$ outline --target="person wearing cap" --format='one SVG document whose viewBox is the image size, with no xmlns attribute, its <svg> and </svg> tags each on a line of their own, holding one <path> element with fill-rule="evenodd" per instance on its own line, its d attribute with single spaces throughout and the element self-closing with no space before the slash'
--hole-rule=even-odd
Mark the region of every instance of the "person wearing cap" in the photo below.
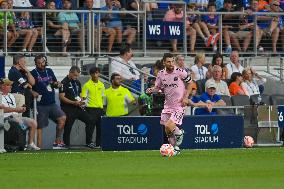
<svg viewBox="0 0 284 189">
<path fill-rule="evenodd" d="M 226 106 L 226 103 L 222 100 L 220 96 L 216 94 L 216 90 L 217 86 L 215 82 L 207 82 L 206 85 L 206 92 L 201 95 L 199 99 L 199 102 L 202 102 L 207 104 L 209 108 L 210 107 L 213 108 L 217 106 Z M 207 108 L 203 108 L 201 109 L 197 109 L 196 111 L 196 115 L 213 115 L 217 114 L 216 110 Z"/>
<path fill-rule="evenodd" d="M 35 83 L 35 79 L 34 78 L 28 69 L 26 65 L 26 63 L 25 56 L 21 54 L 17 54 L 13 56 L 13 65 L 9 71 L 8 75 L 8 79 L 12 81 L 13 81 L 11 92 L 16 94 L 21 97 L 25 99 L 25 102 L 26 110 L 23 115 L 27 117 L 31 116 L 30 115 L 30 110 L 33 99 L 31 91 L 32 87 Z"/>
<path fill-rule="evenodd" d="M 2 108 L 4 111 L 4 120 L 8 120 L 8 122 L 12 122 L 15 123 L 24 130 L 29 130 L 27 150 L 40 150 L 40 148 L 35 145 L 34 142 L 35 133 L 37 126 L 37 124 L 35 120 L 27 117 L 22 117 L 20 114 L 26 111 L 26 107 L 22 106 L 21 107 L 17 107 L 15 96 L 11 93 L 11 90 L 13 82 L 8 79 L 2 79 L 0 82 L 0 87 L 2 94 L 1 104 L 3 105 Z"/>
<path fill-rule="evenodd" d="M 57 79 L 52 69 L 50 68 L 46 68 L 47 64 L 47 58 L 43 55 L 37 55 L 34 60 L 36 68 L 31 71 L 31 73 L 35 79 L 35 84 L 33 87 L 33 95 L 37 100 L 37 121 L 38 125 L 37 134 L 37 142 L 38 146 L 42 147 L 42 129 L 48 126 L 48 120 L 49 118 L 54 121 L 57 125 L 55 142 L 54 143 L 54 149 L 63 149 L 64 146 L 61 137 L 64 127 L 66 118 L 65 114 L 61 109 L 55 102 L 55 88 L 61 87 L 61 83 Z"/>
</svg>

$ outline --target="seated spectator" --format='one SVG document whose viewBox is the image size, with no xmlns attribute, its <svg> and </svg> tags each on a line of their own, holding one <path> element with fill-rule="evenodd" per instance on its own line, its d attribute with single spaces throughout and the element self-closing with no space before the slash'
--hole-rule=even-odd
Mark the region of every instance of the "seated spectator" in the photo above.
<svg viewBox="0 0 284 189">
<path fill-rule="evenodd" d="M 211 45 L 212 45 L 214 53 L 215 52 L 217 51 L 217 44 L 219 37 L 218 28 L 219 16 L 215 14 L 209 14 L 207 15 L 203 15 L 200 23 L 199 23 L 202 29 L 203 27 L 203 30 L 208 31 L 209 36 L 207 42 L 207 47 Z M 208 12 L 216 12 L 216 9 L 215 4 L 210 3 L 208 6 Z M 210 33 L 211 31 L 211 35 Z"/>
<path fill-rule="evenodd" d="M 183 22 L 184 12 L 183 14 L 182 7 L 181 7 L 177 5 L 176 4 L 173 8 L 167 11 L 165 17 L 164 16 L 164 21 L 169 22 Z M 191 53 L 193 53 L 195 49 L 196 35 L 196 31 L 192 26 L 191 28 L 190 24 L 188 20 L 186 23 L 186 32 L 187 30 L 186 36 L 187 34 L 190 38 L 190 49 Z M 171 39 L 172 51 L 174 53 L 178 52 L 177 45 L 177 39 L 173 39 L 172 41 Z"/>
<path fill-rule="evenodd" d="M 122 42 L 122 38 L 123 36 L 127 36 L 126 43 L 129 45 L 131 45 L 135 38 L 136 32 L 136 30 L 129 26 L 125 28 L 127 29 L 123 31 L 123 23 L 122 23 L 120 15 L 117 13 L 111 13 L 107 14 L 103 14 L 102 16 L 102 20 L 105 24 L 106 27 L 115 29 L 116 34 L 116 38 L 118 45 L 118 47 L 121 47 Z M 116 11 L 120 10 L 121 6 L 120 2 L 116 0 L 114 1 L 110 0 L 106 0 L 106 4 L 108 4 L 104 7 L 100 9 L 103 10 L 107 10 L 111 12 L 112 10 Z"/>
<path fill-rule="evenodd" d="M 237 51 L 233 51 L 230 56 L 230 60 L 231 62 L 226 65 L 226 66 L 228 70 L 228 74 L 226 79 L 230 79 L 233 72 L 237 72 L 242 73 L 243 69 L 244 69 L 242 65 L 240 64 L 239 57 L 239 53 Z"/>
<path fill-rule="evenodd" d="M 116 116 L 123 116 L 128 115 L 128 110 L 127 106 L 129 103 L 133 104 L 137 104 L 135 99 L 128 89 L 121 86 L 121 82 L 122 80 L 121 76 L 117 73 L 113 73 L 111 76 L 111 84 L 112 84 L 109 88 L 105 90 L 105 103 L 107 108 L 106 109 L 106 115 L 111 117 Z"/>
<path fill-rule="evenodd" d="M 120 55 L 114 59 L 112 59 L 110 67 L 110 74 L 117 73 L 119 73 L 122 80 L 125 84 L 136 85 L 137 83 L 141 83 L 140 80 L 140 73 L 136 70 L 130 67 L 132 67 L 136 68 L 136 67 L 135 63 L 131 60 L 133 54 L 132 49 L 128 46 L 124 46 L 126 47 L 122 47 L 120 51 Z"/>
<path fill-rule="evenodd" d="M 212 69 L 212 73 L 213 77 L 207 80 L 205 84 L 206 87 L 206 83 L 210 83 L 208 82 L 215 83 L 216 85 L 216 94 L 221 95 L 226 95 L 230 96 L 230 93 L 226 82 L 223 81 L 221 77 L 222 77 L 222 68 L 218 65 L 214 65 Z"/>
<path fill-rule="evenodd" d="M 16 28 L 14 22 L 14 16 L 12 12 L 7 12 L 7 47 L 10 48 L 15 42 L 19 36 L 19 34 L 16 30 Z M 1 11 L 0 14 L 0 37 L 1 39 L 4 38 L 4 19 L 4 12 Z M 0 2 L 1 9 L 9 9 L 8 2 L 5 0 L 4 0 Z M 1 45 L 2 47 L 2 44 Z"/>
<path fill-rule="evenodd" d="M 68 27 L 70 32 L 72 37 L 73 37 L 72 35 L 75 35 L 77 38 L 78 42 L 80 46 L 80 50 L 83 51 L 84 51 L 83 46 L 83 39 L 82 34 L 83 36 L 80 26 L 80 22 L 79 18 L 75 12 L 60 12 L 58 15 L 58 19 L 61 24 L 61 25 L 66 24 L 68 24 Z M 63 9 L 66 10 L 71 10 L 72 4 L 70 0 L 63 0 Z"/>
<path fill-rule="evenodd" d="M 208 6 L 209 0 L 185 0 L 185 2 L 191 4 L 195 4 L 197 9 L 197 10 L 202 11 L 206 10 L 207 6 Z"/>
<path fill-rule="evenodd" d="M 242 74 L 244 82 L 242 82 L 242 88 L 246 89 L 246 91 L 248 91 L 249 96 L 259 94 L 261 94 L 261 92 L 259 87 L 260 85 L 262 89 L 263 87 L 263 86 L 266 81 L 266 79 L 262 77 L 254 70 L 250 67 L 248 67 L 243 70 Z"/>
<path fill-rule="evenodd" d="M 213 82 L 207 82 L 206 85 L 206 92 L 201 95 L 198 102 L 205 103 L 206 107 L 207 108 L 201 109 L 197 109 L 195 114 L 198 115 L 212 115 L 217 114 L 217 111 L 213 109 L 212 111 L 212 108 L 219 106 L 226 106 L 226 103 L 222 100 L 220 96 L 216 94 L 216 87 L 217 87 L 215 83 Z"/>
<path fill-rule="evenodd" d="M 193 80 L 197 81 L 196 80 L 206 79 L 207 77 L 207 75 L 208 69 L 205 67 L 204 66 L 206 60 L 205 59 L 205 54 L 201 53 L 199 54 L 197 54 L 195 58 L 194 64 L 191 68 L 193 79 Z"/>
<path fill-rule="evenodd" d="M 37 126 L 37 124 L 35 120 L 27 117 L 22 117 L 21 113 L 25 112 L 27 108 L 23 107 L 17 107 L 15 97 L 11 92 L 11 87 L 13 82 L 7 79 L 2 79 L 0 82 L 0 86 L 2 94 L 2 100 L 1 104 L 3 104 L 2 107 L 4 111 L 4 119 L 7 119 L 9 123 L 10 122 L 14 123 L 18 126 L 23 130 L 29 129 L 28 142 L 27 150 L 40 150 L 40 148 L 35 145 L 34 141 L 35 133 Z"/>
<path fill-rule="evenodd" d="M 22 52 L 23 52 L 27 55 L 31 55 L 32 49 L 38 37 L 39 33 L 38 29 L 34 27 L 34 25 L 30 17 L 30 16 L 29 12 L 21 12 L 20 17 L 16 18 L 16 20 L 17 26 L 16 24 L 17 30 L 20 36 L 25 36 L 24 39 Z"/>
<path fill-rule="evenodd" d="M 212 70 L 214 65 L 217 65 L 221 67 L 222 68 L 222 72 L 221 79 L 223 79 L 223 80 L 228 78 L 228 70 L 226 66 L 224 64 L 223 59 L 223 55 L 219 53 L 217 53 L 213 55 L 212 62 L 208 67 L 208 78 L 211 78 L 213 74 Z"/>
<path fill-rule="evenodd" d="M 232 52 L 231 39 L 233 37 L 232 33 L 233 34 L 238 31 L 238 25 L 239 21 L 238 20 L 239 16 L 238 15 L 230 14 L 224 14 L 226 15 L 222 15 L 223 33 L 224 41 L 226 45 L 225 53 L 228 54 L 229 54 Z M 223 12 L 234 12 L 236 11 L 234 7 L 233 8 L 233 4 L 232 0 L 224 0 L 224 6 L 218 11 Z"/>
<path fill-rule="evenodd" d="M 249 95 L 248 91 L 244 88 L 243 88 L 241 84 L 242 84 L 243 80 L 242 74 L 238 72 L 234 72 L 231 76 L 231 80 L 230 82 L 229 89 L 231 96 L 240 95 L 245 95 L 249 96 Z"/>
<path fill-rule="evenodd" d="M 258 15 L 257 18 L 258 22 L 257 23 L 256 38 L 257 38 L 256 42 L 256 46 L 257 46 L 260 52 L 264 51 L 263 47 L 259 45 L 261 40 L 264 34 L 265 35 L 271 37 L 272 41 L 272 52 L 275 53 L 277 52 L 277 43 L 279 36 L 279 31 L 280 31 L 279 27 L 281 22 L 282 22 L 282 18 L 278 16 L 268 16 L 264 14 L 268 12 L 270 11 L 273 12 L 278 12 L 279 6 L 279 2 L 277 1 L 271 3 L 269 9 L 265 10 L 258 10 L 258 2 L 254 0 L 252 3 L 251 8 L 251 12 L 263 12 L 265 13 L 262 15 Z M 253 16 L 248 16 L 250 17 L 247 19 L 253 20 Z M 252 13 L 248 12 L 249 15 Z"/>
<path fill-rule="evenodd" d="M 40 9 L 44 9 L 46 6 L 46 1 L 42 0 L 30 0 L 31 3 L 34 8 Z"/>
<path fill-rule="evenodd" d="M 106 34 L 108 38 L 108 43 L 107 52 L 111 52 L 113 47 L 114 39 L 115 41 L 116 32 L 114 28 L 111 28 L 107 27 L 100 23 L 98 22 L 101 22 L 101 20 L 98 20 L 98 15 L 95 15 L 94 18 L 94 23 L 95 27 L 94 32 L 94 40 L 95 48 L 98 52 L 99 48 L 100 47 L 98 47 L 101 42 L 102 38 L 103 37 L 98 35 L 102 34 L 102 32 Z M 93 8 L 94 2 L 93 4 L 93 0 L 85 0 L 85 6 L 84 8 L 88 10 L 94 10 Z M 89 27 L 88 20 L 88 15 L 90 14 L 84 14 L 84 22 L 87 28 Z M 101 31 L 100 31 L 97 29 L 99 24 L 100 24 L 100 27 Z"/>
<path fill-rule="evenodd" d="M 190 70 L 187 66 L 186 68 L 185 61 L 185 57 L 182 55 L 177 55 L 175 61 L 177 67 L 185 70 L 188 72 L 190 72 Z"/>
<path fill-rule="evenodd" d="M 62 24 L 58 21 L 57 13 L 55 12 L 47 12 L 46 15 L 46 19 L 47 27 L 46 31 L 47 35 L 52 36 L 56 37 L 54 38 L 61 37 L 62 39 L 62 48 L 63 56 L 68 56 L 67 50 L 67 46 L 69 43 L 70 37 L 70 33 L 68 25 L 66 22 Z M 47 4 L 47 9 L 54 10 L 56 10 L 55 2 L 52 0 Z"/>
</svg>

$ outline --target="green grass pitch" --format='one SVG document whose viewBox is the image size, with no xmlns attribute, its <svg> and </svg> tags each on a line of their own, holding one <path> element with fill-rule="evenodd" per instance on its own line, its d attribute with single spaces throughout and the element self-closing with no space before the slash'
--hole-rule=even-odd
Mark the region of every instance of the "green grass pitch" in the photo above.
<svg viewBox="0 0 284 189">
<path fill-rule="evenodd" d="M 239 189 L 243 188 L 250 189 L 284 189 L 284 147 L 276 148 L 231 149 L 205 150 L 183 150 L 180 156 L 168 158 L 166 157 L 161 157 L 158 151 L 105 152 L 97 151 L 44 151 L 33 153 L 12 153 L 0 154 L 0 189 L 97 189 L 166 189 L 164 188 L 185 189 Z"/>
</svg>

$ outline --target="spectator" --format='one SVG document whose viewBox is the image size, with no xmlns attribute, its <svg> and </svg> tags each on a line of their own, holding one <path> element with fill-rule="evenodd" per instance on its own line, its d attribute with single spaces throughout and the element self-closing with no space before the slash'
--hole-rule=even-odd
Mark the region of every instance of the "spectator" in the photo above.
<svg viewBox="0 0 284 189">
<path fill-rule="evenodd" d="M 199 109 L 196 111 L 196 115 L 209 115 L 207 114 L 213 115 L 217 114 L 217 111 L 213 109 L 212 111 L 212 108 L 219 106 L 226 106 L 226 103 L 222 100 L 220 96 L 216 94 L 216 87 L 217 87 L 215 82 L 207 82 L 206 85 L 206 92 L 201 95 L 199 101 L 201 104 L 202 102 L 206 104 L 206 109 Z"/>
<path fill-rule="evenodd" d="M 210 83 L 208 82 L 215 83 L 216 85 L 216 94 L 221 95 L 226 95 L 230 96 L 230 93 L 228 88 L 227 83 L 222 80 L 222 68 L 218 65 L 214 65 L 212 68 L 212 73 L 213 77 L 207 80 L 205 84 L 206 87 L 206 83 Z"/>
<path fill-rule="evenodd" d="M 231 62 L 226 65 L 226 66 L 228 70 L 228 71 L 227 79 L 230 79 L 233 72 L 237 72 L 242 73 L 243 69 L 244 69 L 242 65 L 240 64 L 239 59 L 239 53 L 237 51 L 233 51 L 230 56 L 230 58 Z"/>
<path fill-rule="evenodd" d="M 140 73 L 136 70 L 130 67 L 132 67 L 136 68 L 136 66 L 132 60 L 131 59 L 133 55 L 132 50 L 129 46 L 124 46 L 126 47 L 122 47 L 120 51 L 120 56 L 116 57 L 113 59 L 112 59 L 110 67 L 110 74 L 115 73 L 119 73 L 124 83 L 127 83 L 131 85 L 135 83 L 139 83 L 140 75 Z"/>
<path fill-rule="evenodd" d="M 108 14 L 104 14 L 102 17 L 102 19 L 108 28 L 112 28 L 115 30 L 116 34 L 116 38 L 118 45 L 118 47 L 120 47 L 122 43 L 122 36 L 127 36 L 126 43 L 129 45 L 131 45 L 135 38 L 136 33 L 136 29 L 132 28 L 133 27 L 128 26 L 124 32 L 123 30 L 123 26 L 120 15 L 117 13 L 110 13 Z M 117 0 L 106 0 L 106 4 L 108 4 L 104 7 L 100 9 L 103 10 L 107 10 L 111 12 L 112 10 L 116 11 L 120 10 L 121 6 L 120 2 Z"/>
<path fill-rule="evenodd" d="M 18 54 L 13 56 L 13 65 L 9 71 L 8 76 L 9 80 L 13 81 L 11 92 L 13 93 L 17 93 L 17 97 L 26 99 L 25 100 L 25 102 L 26 110 L 23 115 L 27 117 L 31 116 L 30 115 L 30 110 L 33 99 L 31 91 L 32 87 L 35 83 L 35 79 L 27 68 L 26 65 L 26 61 L 24 56 L 20 54 Z"/>
<path fill-rule="evenodd" d="M 234 72 L 231 76 L 231 81 L 229 87 L 229 89 L 231 96 L 240 95 L 245 95 L 249 96 L 249 93 L 245 90 L 247 89 L 243 88 L 241 84 L 242 84 L 243 80 L 242 74 L 238 72 Z"/>
<path fill-rule="evenodd" d="M 80 22 L 79 18 L 75 12 L 60 12 L 58 15 L 58 19 L 61 24 L 61 25 L 66 24 L 68 24 L 68 27 L 71 33 L 71 38 L 75 35 L 77 38 L 78 44 L 79 42 L 80 49 L 82 52 L 84 51 L 83 46 L 83 34 L 80 28 Z M 70 0 L 63 0 L 63 9 L 66 10 L 71 10 L 72 4 Z"/>
<path fill-rule="evenodd" d="M 106 33 L 106 34 L 108 38 L 108 43 L 107 52 L 111 52 L 113 47 L 114 39 L 115 41 L 116 32 L 114 28 L 110 28 L 105 26 L 102 24 L 100 26 L 101 31 L 99 33 L 98 27 L 99 22 L 98 17 L 96 14 L 94 17 L 94 23 L 96 27 L 94 30 L 94 35 L 96 50 L 100 50 L 98 48 L 98 44 L 102 43 L 101 42 L 101 41 L 98 41 L 98 37 L 101 40 L 102 38 L 102 36 L 99 37 L 99 34 L 102 32 Z M 93 0 L 85 0 L 85 5 L 87 10 L 93 10 Z M 89 25 L 88 24 L 88 14 L 84 14 L 84 22 L 88 28 Z"/>
<path fill-rule="evenodd" d="M 17 107 L 15 96 L 11 94 L 11 90 L 12 84 L 13 82 L 8 79 L 3 79 L 0 81 L 0 85 L 2 96 L 2 100 L 1 104 L 4 111 L 4 119 L 7 119 L 9 123 L 10 122 L 16 123 L 18 127 L 19 126 L 24 130 L 28 129 L 29 131 L 28 143 L 27 150 L 40 150 L 40 148 L 35 145 L 34 142 L 35 133 L 37 126 L 37 125 L 36 121 L 30 118 L 26 117 L 22 117 L 20 114 L 26 111 L 26 107 Z"/>
<path fill-rule="evenodd" d="M 205 54 L 201 53 L 199 54 L 197 54 L 195 58 L 194 64 L 191 68 L 191 69 L 193 76 L 193 80 L 198 80 L 205 79 L 207 78 L 207 74 L 208 70 L 204 65 L 206 60 L 205 58 Z"/>
<path fill-rule="evenodd" d="M 111 87 L 107 88 L 105 92 L 105 103 L 107 108 L 106 109 L 106 115 L 110 117 L 117 116 L 123 116 L 128 115 L 128 111 L 127 104 L 131 103 L 132 104 L 136 104 L 135 98 L 132 95 L 128 89 L 121 86 L 121 82 L 122 78 L 118 73 L 113 73 L 111 76 Z"/>
<path fill-rule="evenodd" d="M 239 16 L 237 15 L 231 14 L 227 14 L 222 16 L 223 32 L 224 39 L 226 46 L 225 53 L 229 54 L 232 52 L 231 39 L 233 37 L 235 37 L 232 34 L 238 31 L 238 26 L 239 20 L 238 22 Z M 218 11 L 222 12 L 234 12 L 235 10 L 232 3 L 232 0 L 224 0 L 224 7 Z"/>
<path fill-rule="evenodd" d="M 86 105 L 85 101 L 80 97 L 81 89 L 81 84 L 78 79 L 78 78 L 80 74 L 80 69 L 76 66 L 72 66 L 69 71 L 69 74 L 61 81 L 62 85 L 59 90 L 59 97 L 61 105 L 62 110 L 65 112 L 66 116 L 66 121 L 64 129 L 63 138 L 64 142 L 66 146 L 70 146 L 70 136 L 72 128 L 73 125 L 76 119 L 78 119 L 85 123 L 86 127 L 85 132 L 86 130 L 86 146 L 93 148 L 88 144 L 92 143 L 91 138 L 92 140 L 93 133 L 90 128 L 92 127 L 93 121 L 92 117 L 89 114 L 85 109 L 85 105 Z"/>
<path fill-rule="evenodd" d="M 47 28 L 46 32 L 48 36 L 51 36 L 56 38 L 61 37 L 62 41 L 62 48 L 63 56 L 67 56 L 69 55 L 67 52 L 67 47 L 70 42 L 70 33 L 68 25 L 66 22 L 62 24 L 59 21 L 56 12 L 47 12 L 46 14 L 46 18 Z M 47 4 L 47 9 L 54 10 L 56 10 L 55 2 L 52 0 Z"/>
<path fill-rule="evenodd" d="M 106 4 L 105 0 L 96 0 L 94 1 L 93 2 L 93 8 L 98 9 L 102 8 L 102 7 L 106 6 Z"/>
<path fill-rule="evenodd" d="M 85 101 L 86 99 L 86 108 L 85 108 L 88 113 L 94 117 L 94 121 L 90 127 L 88 127 L 90 133 L 94 132 L 95 125 L 96 127 L 96 143 L 94 144 L 91 137 L 91 139 L 87 139 L 87 141 L 92 141 L 88 144 L 90 148 L 100 147 L 101 143 L 101 118 L 103 115 L 103 101 L 105 90 L 104 84 L 99 80 L 100 74 L 100 69 L 96 67 L 92 67 L 89 72 L 89 73 L 91 77 L 84 85 L 82 89 L 81 96 Z"/>
<path fill-rule="evenodd" d="M 215 14 L 210 14 L 208 15 L 203 15 L 202 18 L 201 22 L 198 24 L 202 27 L 200 28 L 204 28 L 205 32 L 206 30 L 209 35 L 207 42 L 207 48 L 211 44 L 213 48 L 213 51 L 216 52 L 217 50 L 217 44 L 219 37 L 218 28 L 219 16 Z M 210 3 L 208 6 L 208 12 L 216 12 L 216 9 L 215 4 Z M 211 35 L 210 33 L 211 31 Z"/>
<path fill-rule="evenodd" d="M 182 7 L 181 7 L 177 5 L 176 4 L 173 8 L 167 11 L 165 17 L 164 16 L 164 21 L 169 22 L 183 22 L 184 12 L 183 14 Z M 189 20 L 188 22 L 187 20 L 185 28 L 186 26 L 187 35 L 190 36 L 190 49 L 191 53 L 193 53 L 195 49 L 196 35 L 196 30 L 190 26 Z M 177 44 L 177 39 L 173 39 L 171 42 L 172 47 L 172 51 L 176 53 L 177 51 L 178 53 Z"/>
<path fill-rule="evenodd" d="M 15 42 L 19 36 L 19 34 L 16 30 L 16 28 L 14 22 L 14 17 L 12 13 L 13 12 L 7 12 L 7 47 L 10 48 Z M 4 35 L 4 16 L 4 12 L 1 11 L 0 14 L 0 31 L 1 39 Z M 9 9 L 8 2 L 5 0 L 4 0 L 0 2 L 1 9 Z M 2 47 L 2 44 L 1 45 Z"/>
<path fill-rule="evenodd" d="M 248 91 L 249 96 L 259 94 L 261 94 L 261 92 L 259 87 L 260 85 L 262 89 L 263 87 L 263 86 L 266 81 L 266 79 L 261 77 L 257 72 L 250 67 L 248 67 L 243 70 L 242 74 L 244 82 L 242 82 L 242 88 L 246 89 L 246 91 Z"/>
<path fill-rule="evenodd" d="M 175 63 L 176 61 L 176 66 L 179 68 L 186 70 L 188 72 L 190 72 L 190 70 L 187 66 L 186 68 L 185 61 L 185 57 L 182 55 L 177 55 L 176 58 Z"/>
<path fill-rule="evenodd" d="M 208 67 L 208 78 L 211 78 L 213 73 L 212 70 L 214 65 L 217 65 L 221 67 L 222 68 L 222 72 L 221 79 L 223 79 L 223 80 L 228 78 L 228 70 L 227 68 L 224 64 L 223 59 L 223 55 L 219 53 L 217 53 L 213 55 L 212 62 Z"/>
<path fill-rule="evenodd" d="M 38 125 L 37 134 L 37 143 L 39 147 L 42 147 L 42 129 L 48 126 L 49 118 L 57 124 L 55 141 L 53 145 L 53 149 L 64 149 L 64 144 L 61 139 L 61 135 L 62 135 L 65 123 L 66 118 L 65 114 L 61 109 L 55 102 L 55 88 L 61 87 L 61 83 L 57 81 L 53 71 L 51 68 L 46 68 L 47 64 L 47 58 L 42 55 L 37 55 L 34 60 L 35 62 L 36 68 L 31 71 L 32 76 L 35 78 L 35 84 L 33 87 L 33 95 L 37 100 L 37 121 Z"/>
<path fill-rule="evenodd" d="M 17 30 L 20 36 L 25 36 L 24 39 L 22 51 L 23 52 L 28 56 L 30 56 L 34 45 L 36 42 L 37 38 L 39 34 L 39 31 L 35 28 L 33 23 L 30 17 L 29 12 L 21 12 L 20 17 L 16 18 L 16 24 Z"/>
</svg>

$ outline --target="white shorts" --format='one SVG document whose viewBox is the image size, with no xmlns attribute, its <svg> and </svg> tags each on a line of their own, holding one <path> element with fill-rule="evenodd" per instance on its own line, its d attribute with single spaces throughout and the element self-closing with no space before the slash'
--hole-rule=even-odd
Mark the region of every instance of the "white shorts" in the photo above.
<svg viewBox="0 0 284 189">
<path fill-rule="evenodd" d="M 161 114 L 161 117 L 160 124 L 165 125 L 168 120 L 172 120 L 177 126 L 180 126 L 182 123 L 183 117 L 184 115 L 184 111 L 180 111 L 172 110 L 171 111 L 167 110 L 167 111 L 164 112 L 164 110 Z"/>
</svg>

